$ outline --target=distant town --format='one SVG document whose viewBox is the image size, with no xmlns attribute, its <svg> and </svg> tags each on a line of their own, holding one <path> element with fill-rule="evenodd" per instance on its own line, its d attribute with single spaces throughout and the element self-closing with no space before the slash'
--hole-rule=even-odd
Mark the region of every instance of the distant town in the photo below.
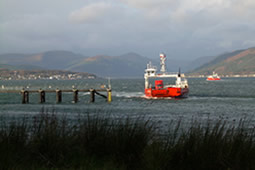
<svg viewBox="0 0 255 170">
<path fill-rule="evenodd" d="M 236 74 L 222 75 L 219 74 L 220 77 L 226 77 L 224 78 L 233 77 L 255 77 L 255 74 Z M 209 75 L 202 75 L 194 74 L 196 75 L 192 74 L 187 74 L 186 77 L 189 78 L 205 78 Z"/>
<path fill-rule="evenodd" d="M 0 69 L 0 80 L 38 80 L 42 79 L 49 80 L 69 80 L 88 79 L 93 79 L 97 78 L 97 76 L 93 74 L 89 73 L 79 72 L 63 71 L 59 70 L 14 70 L 4 69 Z M 229 75 L 220 75 L 220 77 L 255 77 L 255 74 L 231 74 Z M 184 75 L 188 78 L 204 78 L 208 76 L 209 75 L 193 74 L 195 73 L 191 74 L 186 74 Z"/>
<path fill-rule="evenodd" d="M 97 76 L 93 74 L 80 72 L 62 71 L 56 70 L 16 70 L 0 69 L 0 80 L 35 80 L 39 79 L 56 80 L 67 80 L 86 79 L 93 79 L 97 78 Z"/>
</svg>

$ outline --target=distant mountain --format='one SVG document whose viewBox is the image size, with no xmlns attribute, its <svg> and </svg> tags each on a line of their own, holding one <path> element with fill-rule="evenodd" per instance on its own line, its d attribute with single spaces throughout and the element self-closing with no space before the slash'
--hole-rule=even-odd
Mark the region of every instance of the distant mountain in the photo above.
<svg viewBox="0 0 255 170">
<path fill-rule="evenodd" d="M 207 75 L 212 73 L 214 71 L 218 73 L 219 74 L 227 75 L 232 74 L 254 74 L 255 72 L 255 48 L 248 48 L 250 49 L 239 50 L 232 52 L 223 54 L 218 56 L 213 60 L 199 67 L 193 71 L 192 72 L 192 73 L 203 74 Z"/>
<path fill-rule="evenodd" d="M 4 68 L 12 70 L 65 70 L 83 72 L 91 73 L 101 77 L 139 77 L 143 77 L 144 70 L 148 62 L 151 61 L 153 65 L 157 66 L 158 70 L 160 69 L 160 64 L 159 57 L 155 56 L 155 59 L 148 58 L 135 53 L 128 53 L 123 55 L 115 56 L 101 55 L 90 57 L 68 51 L 50 51 L 46 52 L 31 54 L 4 54 L 0 55 L 0 69 Z M 219 56 L 203 57 L 197 59 L 193 61 L 181 60 L 176 60 L 171 58 L 171 54 L 167 57 L 166 64 L 168 72 L 177 72 L 180 66 L 182 72 L 190 72 L 193 74 L 211 74 L 213 70 L 221 74 L 230 74 L 249 73 L 253 71 L 254 61 L 255 56 L 253 55 L 254 47 L 246 50 L 240 50 L 229 53 L 226 53 Z M 243 57 L 233 57 L 239 55 Z"/>
<path fill-rule="evenodd" d="M 40 67 L 39 66 L 27 65 L 19 65 L 17 66 L 4 64 L 0 64 L 0 69 L 16 70 L 40 70 L 44 69 Z"/>
<path fill-rule="evenodd" d="M 41 69 L 50 70 L 65 70 L 83 72 L 87 72 L 95 74 L 103 77 L 107 76 L 112 77 L 139 77 L 143 76 L 143 73 L 147 63 L 151 61 L 155 64 L 159 62 L 139 55 L 135 53 L 128 53 L 123 55 L 117 56 L 108 56 L 104 55 L 91 57 L 88 57 L 68 51 L 49 51 L 47 52 L 31 54 L 20 54 L 16 53 L 10 54 L 4 54 L 0 55 L 0 68 L 4 68 L 12 70 L 43 70 Z"/>
<path fill-rule="evenodd" d="M 146 64 L 150 61 L 159 69 L 160 69 L 159 55 L 157 59 L 151 59 L 132 52 L 123 55 L 117 56 L 111 56 L 103 55 L 91 57 L 88 57 L 68 51 L 48 51 L 46 52 L 31 54 L 18 54 L 20 53 L 4 54 L 0 55 L 0 68 L 4 68 L 12 70 L 67 70 L 72 71 L 87 72 L 95 74 L 99 76 L 106 77 L 143 77 L 144 69 L 146 68 Z M 172 59 L 171 56 L 167 56 L 166 64 L 168 72 L 177 72 L 180 66 L 183 73 L 198 65 L 202 60 L 199 62 L 197 61 L 189 65 L 189 61 L 184 61 Z"/>
<path fill-rule="evenodd" d="M 17 66 L 29 66 L 38 67 L 46 69 L 65 69 L 70 66 L 77 63 L 83 59 L 85 58 L 85 56 L 78 54 L 73 53 L 69 51 L 49 51 L 47 52 L 40 53 L 34 54 L 20 54 L 16 53 L 10 54 L 4 54 L 0 55 L 0 64 L 3 64 Z"/>
<path fill-rule="evenodd" d="M 185 70 L 183 71 L 191 72 L 191 71 L 200 67 L 207 63 L 208 63 L 216 58 L 215 56 L 208 56 L 206 57 L 200 57 L 187 63 L 184 63 L 187 65 L 184 65 Z"/>
<path fill-rule="evenodd" d="M 151 59 L 141 56 L 135 53 L 129 53 L 119 56 L 96 56 L 87 58 L 82 60 L 80 63 L 72 65 L 73 66 L 68 67 L 68 70 L 79 71 L 79 72 L 83 71 L 93 73 L 97 75 L 107 77 L 107 76 L 112 77 L 142 77 L 145 69 L 146 65 Z"/>
</svg>

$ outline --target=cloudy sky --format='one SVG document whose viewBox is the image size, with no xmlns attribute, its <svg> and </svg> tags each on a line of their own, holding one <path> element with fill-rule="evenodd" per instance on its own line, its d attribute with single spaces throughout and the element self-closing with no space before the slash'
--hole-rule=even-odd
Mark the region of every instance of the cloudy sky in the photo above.
<svg viewBox="0 0 255 170">
<path fill-rule="evenodd" d="M 113 55 L 118 55 L 130 52 L 135 52 L 148 57 L 158 57 L 159 52 L 164 52 L 172 58 L 179 59 L 192 59 L 204 56 L 216 55 L 221 53 L 255 46 L 255 0 L 0 0 L 0 54 L 16 52 L 28 53 L 41 52 L 51 50 L 68 50 L 90 56 L 102 54 Z"/>
</svg>

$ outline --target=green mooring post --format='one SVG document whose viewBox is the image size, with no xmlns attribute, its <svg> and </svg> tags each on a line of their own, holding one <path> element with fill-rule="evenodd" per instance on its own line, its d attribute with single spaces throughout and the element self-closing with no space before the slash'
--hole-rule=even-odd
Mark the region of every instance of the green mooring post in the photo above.
<svg viewBox="0 0 255 170">
<path fill-rule="evenodd" d="M 39 92 L 39 103 L 45 103 L 45 91 L 40 89 Z"/>
<path fill-rule="evenodd" d="M 78 90 L 77 89 L 73 89 L 73 102 L 76 103 L 78 102 Z"/>
<path fill-rule="evenodd" d="M 112 93 L 111 89 L 107 89 L 107 101 L 110 103 L 112 100 Z"/>
<path fill-rule="evenodd" d="M 56 103 L 61 103 L 62 101 L 62 91 L 58 89 L 56 91 Z"/>
<path fill-rule="evenodd" d="M 90 93 L 91 99 L 90 97 L 90 102 L 93 102 L 91 103 L 95 102 L 95 89 L 90 89 Z"/>
</svg>

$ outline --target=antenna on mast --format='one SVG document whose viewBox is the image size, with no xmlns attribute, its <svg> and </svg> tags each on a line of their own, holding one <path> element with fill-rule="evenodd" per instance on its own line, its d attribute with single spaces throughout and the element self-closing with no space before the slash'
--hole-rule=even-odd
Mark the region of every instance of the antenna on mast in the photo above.
<svg viewBox="0 0 255 170">
<path fill-rule="evenodd" d="M 111 89 L 110 77 L 108 77 L 108 88 Z"/>
<path fill-rule="evenodd" d="M 165 65 L 166 55 L 163 53 L 161 53 L 160 56 L 160 63 L 161 67 L 160 71 L 163 73 L 167 72 L 166 71 L 166 63 Z"/>
</svg>

